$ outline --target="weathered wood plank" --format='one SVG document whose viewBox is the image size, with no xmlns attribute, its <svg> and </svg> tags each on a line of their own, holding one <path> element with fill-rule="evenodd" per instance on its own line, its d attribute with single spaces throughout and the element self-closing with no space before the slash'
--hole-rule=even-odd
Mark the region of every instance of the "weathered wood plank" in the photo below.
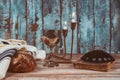
<svg viewBox="0 0 120 80">
<path fill-rule="evenodd" d="M 36 46 L 40 49 L 43 47 L 41 42 L 40 41 L 40 37 L 42 36 L 44 28 L 45 29 L 55 29 L 60 30 L 63 26 L 64 22 L 67 21 L 68 23 L 68 27 L 67 46 L 67 53 L 70 53 L 71 43 L 71 33 L 70 24 L 71 14 L 73 11 L 77 12 L 77 26 L 74 32 L 74 47 L 73 52 L 76 53 L 78 52 L 85 53 L 95 48 L 96 49 L 102 49 L 109 52 L 113 52 L 120 53 L 120 45 L 119 47 L 120 40 L 120 26 L 119 28 L 120 22 L 120 0 L 71 0 L 0 0 L 0 38 L 6 38 L 6 39 L 10 38 L 23 39 L 27 40 L 28 44 L 30 44 Z M 62 40 L 59 47 L 63 47 L 63 45 Z M 48 53 L 49 51 L 48 49 L 45 45 L 45 49 Z"/>
<path fill-rule="evenodd" d="M 111 0 L 111 4 L 110 2 L 111 6 L 110 7 L 111 9 L 110 14 L 111 12 L 110 18 L 111 16 L 111 52 L 114 52 L 119 53 L 120 51 L 120 0 Z"/>
<path fill-rule="evenodd" d="M 0 0 L 0 31 L 1 35 L 0 33 L 1 37 L 2 38 L 6 38 L 7 39 L 11 37 L 11 32 L 10 19 L 10 4 L 9 0 Z"/>
<path fill-rule="evenodd" d="M 0 38 L 4 38 L 4 27 L 5 25 L 4 18 L 3 14 L 4 16 L 4 11 L 3 0 L 1 0 L 0 3 Z"/>
<path fill-rule="evenodd" d="M 43 10 L 44 14 L 43 15 L 45 24 L 44 22 L 44 27 L 45 31 L 47 29 L 54 29 L 59 30 L 60 28 L 60 1 L 56 0 L 44 0 L 43 3 L 44 3 Z"/>
<path fill-rule="evenodd" d="M 25 40 L 26 30 L 26 0 L 16 0 L 18 1 L 14 0 L 10 0 L 12 1 L 9 3 L 11 3 L 11 7 L 9 8 L 11 8 L 10 13 L 11 11 L 11 15 L 9 16 L 11 16 L 10 21 L 11 19 L 11 24 L 12 28 L 11 26 L 12 34 L 12 36 L 11 34 L 12 38 L 18 39 L 22 39 Z"/>
<path fill-rule="evenodd" d="M 36 31 L 38 30 L 36 30 L 38 27 L 37 23 L 35 27 L 37 28 L 34 28 L 34 24 L 36 23 L 35 20 L 35 3 L 34 5 L 35 0 L 27 0 L 27 12 L 28 10 L 27 19 L 27 29 L 28 41 L 27 39 L 28 44 L 32 45 L 36 45 L 36 43 L 34 43 L 34 40 L 37 38 L 34 36 Z"/>
<path fill-rule="evenodd" d="M 35 0 L 34 4 L 35 6 L 35 22 L 38 26 L 38 28 L 36 32 L 34 34 L 35 38 L 36 37 L 34 41 L 34 44 L 36 44 L 36 46 L 38 49 L 42 49 L 42 43 L 40 41 L 41 36 L 43 35 L 42 26 L 42 0 Z M 40 5 L 35 5 L 38 4 Z M 34 25 L 35 25 L 35 24 L 34 23 Z"/>
<path fill-rule="evenodd" d="M 94 47 L 94 41 L 95 43 L 94 36 L 95 38 L 94 32 L 95 28 L 94 30 L 94 0 L 78 0 L 78 11 L 79 9 L 78 16 L 79 14 L 78 19 L 81 19 L 78 21 L 82 21 L 80 23 L 78 37 L 79 37 L 79 41 L 78 42 L 80 41 L 79 46 L 80 44 L 80 49 L 81 53 L 85 53 L 93 49 Z"/>
<path fill-rule="evenodd" d="M 43 5 L 44 3 L 43 7 L 43 11 L 44 23 L 44 30 L 54 29 L 55 30 L 60 30 L 60 1 L 58 0 L 43 0 Z M 48 53 L 49 51 L 49 50 L 45 44 L 45 49 Z"/>
<path fill-rule="evenodd" d="M 28 44 L 36 46 L 39 50 L 40 49 L 42 48 L 42 43 L 40 43 L 40 38 L 42 34 L 42 0 L 27 0 L 27 16 L 26 14 L 27 18 L 27 36 L 28 40 L 27 38 Z M 38 4 L 40 5 L 35 5 Z"/>
<path fill-rule="evenodd" d="M 95 20 L 95 48 L 97 49 L 101 49 L 107 51 L 108 53 L 110 49 L 110 45 L 109 47 L 110 43 L 110 20 L 109 13 L 110 15 L 109 10 L 110 10 L 109 7 L 110 5 L 109 4 L 110 0 L 94 0 L 95 2 L 94 1 L 94 6 Z"/>
<path fill-rule="evenodd" d="M 42 34 L 42 6 L 41 8 L 42 4 L 42 0 L 28 0 L 27 3 L 27 29 L 28 41 L 27 39 L 28 43 L 28 44 L 36 46 L 38 49 L 41 49 L 42 45 L 42 43 L 40 43 L 40 38 Z M 40 5 L 35 5 L 38 4 Z"/>
</svg>

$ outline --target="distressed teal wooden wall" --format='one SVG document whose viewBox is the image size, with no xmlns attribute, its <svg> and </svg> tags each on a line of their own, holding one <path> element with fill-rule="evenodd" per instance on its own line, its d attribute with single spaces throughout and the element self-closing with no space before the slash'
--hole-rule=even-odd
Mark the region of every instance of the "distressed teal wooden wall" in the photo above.
<svg viewBox="0 0 120 80">
<path fill-rule="evenodd" d="M 26 40 L 29 44 L 36 46 L 40 49 L 44 49 L 48 51 L 48 50 L 47 46 L 40 42 L 40 38 L 42 35 L 44 30 L 49 29 L 54 29 L 61 30 L 63 25 L 64 21 L 66 21 L 70 23 L 71 15 L 72 12 L 75 11 L 77 16 L 77 26 L 74 33 L 75 33 L 74 38 L 74 47 L 73 52 L 76 53 L 84 53 L 94 49 L 100 49 L 104 50 L 108 52 L 117 53 L 119 53 L 120 49 L 120 0 L 0 0 L 0 38 L 4 38 L 7 39 L 11 38 L 20 39 Z M 67 52 L 70 52 L 71 42 L 71 33 L 70 24 L 69 24 L 68 23 L 68 27 L 67 46 Z M 62 44 L 63 37 L 61 36 L 60 46 L 59 47 L 63 48 L 63 42 Z"/>
</svg>

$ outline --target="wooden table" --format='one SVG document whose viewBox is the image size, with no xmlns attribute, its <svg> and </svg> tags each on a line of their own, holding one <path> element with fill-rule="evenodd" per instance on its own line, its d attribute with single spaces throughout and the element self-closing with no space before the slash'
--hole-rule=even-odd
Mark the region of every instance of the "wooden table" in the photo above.
<svg viewBox="0 0 120 80">
<path fill-rule="evenodd" d="M 44 64 L 42 62 L 38 61 L 37 62 L 38 66 L 37 66 L 36 70 L 32 71 L 34 72 L 24 73 L 9 73 L 8 71 L 6 78 L 3 80 L 120 80 L 120 55 L 116 54 L 112 55 L 116 58 L 116 63 L 113 67 L 113 69 L 108 72 L 93 71 L 91 70 L 75 69 L 74 70 L 73 64 L 60 64 L 59 67 L 56 67 L 52 68 L 54 67 L 49 68 L 41 66 Z M 80 59 L 76 57 L 82 56 L 81 55 L 80 53 L 79 55 L 75 55 L 74 54 L 73 59 Z"/>
</svg>

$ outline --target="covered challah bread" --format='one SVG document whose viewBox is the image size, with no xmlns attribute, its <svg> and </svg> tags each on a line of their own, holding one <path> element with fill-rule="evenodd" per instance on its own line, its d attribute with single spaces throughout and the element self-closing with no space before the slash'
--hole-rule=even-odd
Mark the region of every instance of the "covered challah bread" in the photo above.
<svg viewBox="0 0 120 80">
<path fill-rule="evenodd" d="M 17 72 L 21 73 L 24 72 L 28 72 L 33 71 L 36 67 L 35 59 L 36 61 L 36 59 L 40 60 L 44 60 L 46 56 L 46 52 L 43 50 L 38 50 L 35 46 L 29 45 L 25 42 L 27 41 L 22 40 L 12 39 L 7 39 L 9 40 L 1 39 L 0 37 L 0 67 L 1 65 L 0 70 L 0 80 L 4 78 L 5 78 L 6 74 L 8 70 L 8 67 L 10 72 L 14 72 L 18 73 Z"/>
<path fill-rule="evenodd" d="M 46 56 L 46 52 L 43 50 L 38 50 L 37 47 L 30 45 L 29 46 L 25 40 L 11 39 L 6 40 L 4 39 L 0 39 L 0 47 L 6 47 L 4 46 L 14 47 L 18 49 L 23 48 L 21 47 L 25 47 L 28 51 L 32 52 L 30 54 L 35 58 L 33 59 L 37 59 L 44 60 Z"/>
<path fill-rule="evenodd" d="M 12 72 L 21 73 L 33 71 L 36 67 L 36 63 L 32 55 L 28 54 L 31 52 L 27 52 L 29 51 L 24 48 L 20 48 L 22 49 L 19 49 L 15 55 L 10 58 L 12 58 L 11 61 L 9 68 L 9 71 Z"/>
</svg>

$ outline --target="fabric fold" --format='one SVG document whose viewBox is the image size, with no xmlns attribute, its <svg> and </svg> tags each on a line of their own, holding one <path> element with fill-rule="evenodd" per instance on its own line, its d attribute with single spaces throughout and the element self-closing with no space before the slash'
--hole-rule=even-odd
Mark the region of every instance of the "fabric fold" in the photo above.
<svg viewBox="0 0 120 80">
<path fill-rule="evenodd" d="M 0 47 L 0 80 L 4 78 L 6 75 L 6 73 L 9 67 L 9 65 L 11 61 L 11 57 L 9 56 L 12 56 L 16 53 L 17 49 L 18 48 L 14 46 L 10 47 L 12 46 L 2 46 L 4 47 Z"/>
<path fill-rule="evenodd" d="M 4 78 L 6 75 L 6 73 L 8 69 L 9 65 L 11 61 L 11 58 L 10 57 L 7 57 L 3 58 L 0 62 L 0 80 Z"/>
<path fill-rule="evenodd" d="M 9 56 L 13 56 L 16 52 L 17 50 L 15 48 L 7 50 L 0 54 L 0 60 L 1 60 L 5 57 Z"/>
</svg>

